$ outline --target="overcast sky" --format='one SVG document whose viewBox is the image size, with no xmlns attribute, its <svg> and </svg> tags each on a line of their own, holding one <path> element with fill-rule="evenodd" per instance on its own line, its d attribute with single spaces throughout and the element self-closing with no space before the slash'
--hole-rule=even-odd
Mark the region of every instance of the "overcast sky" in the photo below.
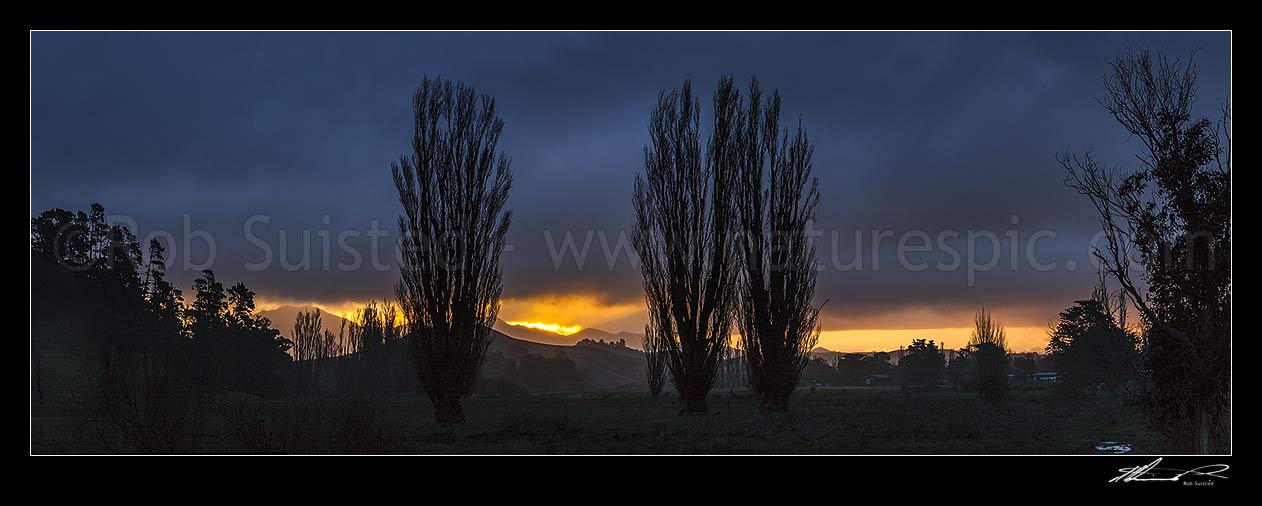
<svg viewBox="0 0 1262 506">
<path fill-rule="evenodd" d="M 560 323 L 633 330 L 642 326 L 640 278 L 625 253 L 610 268 L 596 235 L 582 270 L 571 255 L 554 268 L 555 248 L 569 231 L 581 246 L 589 230 L 603 232 L 611 247 L 632 224 L 631 185 L 642 164 L 648 116 L 659 92 L 691 78 L 702 95 L 703 118 L 709 119 L 709 95 L 720 76 L 758 80 L 782 93 L 786 123 L 800 118 L 815 144 L 814 170 L 823 196 L 817 212 L 821 271 L 818 292 L 826 330 L 966 326 L 971 309 L 984 303 L 1015 325 L 1040 326 L 1075 299 L 1089 295 L 1095 276 L 1088 264 L 1088 239 L 1098 228 L 1088 202 L 1064 186 L 1056 152 L 1089 149 L 1102 161 L 1131 166 L 1138 148 L 1096 102 L 1109 59 L 1125 48 L 1163 48 L 1181 58 L 1198 49 L 1200 114 L 1213 117 L 1230 92 L 1230 36 L 1226 33 L 32 33 L 32 216 L 50 208 L 86 209 L 92 201 L 136 221 L 141 236 L 164 230 L 176 237 L 171 277 L 186 291 L 197 273 L 184 271 L 183 220 L 215 238 L 214 270 L 222 281 L 244 281 L 265 301 L 315 302 L 332 306 L 388 296 L 398 271 L 372 269 L 366 234 L 374 220 L 386 232 L 379 257 L 389 265 L 399 208 L 388 165 L 410 148 L 410 96 L 424 74 L 462 80 L 493 96 L 506 125 L 501 144 L 513 162 L 511 251 L 503 254 L 505 313 L 528 317 L 547 300 L 582 300 L 589 310 Z M 951 257 L 943 248 L 906 255 L 913 262 L 930 264 L 921 272 L 898 265 L 896 238 L 913 229 L 935 238 L 944 231 L 959 231 L 954 247 L 966 256 L 968 230 L 1016 233 L 1023 258 L 1026 240 L 1040 229 L 1057 235 L 1035 242 L 1036 258 L 1060 267 L 1042 273 L 1022 261 L 1012 270 L 1006 241 L 997 268 L 988 272 L 934 268 Z M 283 229 L 290 263 L 301 259 L 302 232 L 310 231 L 311 269 L 288 270 L 277 262 Z M 339 233 L 360 231 L 346 243 L 361 253 L 363 266 L 350 272 L 336 267 L 354 259 L 335 244 Z M 862 233 L 863 270 L 838 268 L 855 260 L 855 231 Z M 872 230 L 895 233 L 883 244 L 873 270 Z M 206 241 L 192 237 L 192 265 L 207 259 Z M 267 259 L 260 242 L 272 249 L 272 264 L 259 272 L 246 266 Z M 324 270 L 323 236 L 332 238 L 329 270 Z M 988 241 L 976 250 L 983 265 L 992 257 Z M 257 214 L 251 235 L 243 226 Z"/>
</svg>

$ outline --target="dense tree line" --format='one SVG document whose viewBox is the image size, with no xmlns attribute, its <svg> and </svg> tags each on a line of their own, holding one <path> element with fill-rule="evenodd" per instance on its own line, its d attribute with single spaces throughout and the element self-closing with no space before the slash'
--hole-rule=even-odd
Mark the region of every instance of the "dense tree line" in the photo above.
<svg viewBox="0 0 1262 506">
<path fill-rule="evenodd" d="M 268 320 L 255 314 L 254 293 L 241 283 L 226 288 L 208 269 L 193 284 L 191 302 L 168 280 L 164 247 L 157 241 L 150 241 L 145 255 L 133 233 L 122 226 L 108 224 L 104 206 L 93 203 L 86 213 L 53 208 L 32 219 L 32 325 L 40 327 L 73 321 L 82 334 L 64 337 L 80 363 L 76 382 L 70 386 L 69 397 L 85 401 L 89 410 L 86 431 L 109 450 L 151 452 L 186 452 L 194 449 L 193 440 L 206 407 L 228 390 L 266 396 L 285 392 L 288 340 L 279 336 Z"/>
<path fill-rule="evenodd" d="M 186 304 L 182 293 L 167 280 L 164 247 L 156 240 L 150 241 L 147 254 L 143 256 L 135 235 L 125 227 L 107 224 L 104 206 L 94 203 L 88 212 L 73 212 L 60 209 L 47 210 L 32 220 L 32 260 L 70 274 L 88 291 L 86 312 L 95 335 L 100 336 L 95 348 L 99 361 L 121 361 L 123 354 L 163 355 L 186 370 L 199 390 L 210 392 L 229 390 L 256 393 L 274 393 L 283 387 L 282 369 L 291 341 L 280 336 L 267 319 L 255 314 L 254 292 L 241 283 L 226 287 L 208 269 L 192 284 L 192 300 Z M 32 301 L 35 306 L 58 308 L 58 300 Z M 120 373 L 103 371 L 99 374 Z"/>
</svg>

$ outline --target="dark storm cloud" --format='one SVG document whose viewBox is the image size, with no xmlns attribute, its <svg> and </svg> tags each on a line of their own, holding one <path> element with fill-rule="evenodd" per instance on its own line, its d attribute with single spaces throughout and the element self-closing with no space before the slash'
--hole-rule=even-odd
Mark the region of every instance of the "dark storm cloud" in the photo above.
<svg viewBox="0 0 1262 506">
<path fill-rule="evenodd" d="M 828 298 L 828 321 L 840 324 L 867 314 L 916 306 L 954 309 L 981 304 L 1053 308 L 1088 293 L 1093 279 L 1086 246 L 1096 223 L 1085 201 L 1064 187 L 1055 152 L 1091 148 L 1104 161 L 1130 164 L 1136 148 L 1095 103 L 1107 59 L 1126 47 L 1164 47 L 1180 57 L 1199 47 L 1201 111 L 1212 116 L 1229 88 L 1229 34 L 1218 33 L 35 33 L 32 38 L 32 215 L 50 207 L 85 208 L 92 200 L 138 221 L 142 234 L 161 228 L 181 237 L 184 217 L 216 238 L 215 268 L 221 279 L 240 280 L 273 299 L 334 301 L 386 296 L 397 273 L 371 269 L 366 232 L 375 220 L 391 245 L 398 208 L 387 167 L 408 148 L 411 93 L 423 74 L 463 79 L 494 95 L 506 125 L 502 146 L 514 160 L 512 251 L 504 254 L 506 298 L 583 292 L 613 303 L 641 299 L 639 278 L 624 255 L 609 269 L 597 237 L 582 270 L 568 257 L 557 270 L 545 233 L 558 245 L 567 231 L 582 245 L 588 231 L 602 231 L 611 247 L 632 224 L 630 196 L 633 177 L 641 168 L 647 118 L 659 92 L 691 78 L 706 98 L 719 76 L 756 77 L 783 94 L 786 121 L 801 117 L 816 145 L 815 168 L 824 195 L 818 211 L 821 299 Z M 993 271 L 975 273 L 971 286 L 965 270 L 915 272 L 899 267 L 894 246 L 899 233 L 974 229 L 1028 236 L 1041 229 L 1058 235 L 1038 244 L 1042 262 L 1078 261 L 1080 269 L 1038 272 L 1023 264 L 1012 272 L 1007 255 Z M 247 239 L 242 227 L 252 215 L 268 216 L 252 230 L 279 255 L 281 230 L 285 230 L 288 260 L 299 259 L 304 229 L 312 244 L 311 270 L 288 271 L 277 263 L 258 273 L 244 266 L 263 259 L 262 250 Z M 864 242 L 866 269 L 840 270 L 829 264 L 854 260 L 854 232 L 875 230 L 895 231 L 880 251 L 880 270 L 871 269 L 870 244 Z M 337 251 L 336 236 L 347 229 L 361 232 L 354 244 L 365 266 L 353 272 L 323 269 L 322 236 L 331 237 L 331 266 L 353 258 Z M 938 251 L 907 256 L 931 264 L 950 260 Z M 194 239 L 194 261 L 205 258 L 203 242 Z M 176 281 L 187 288 L 194 274 L 177 273 Z M 176 264 L 188 253 L 177 244 Z"/>
</svg>

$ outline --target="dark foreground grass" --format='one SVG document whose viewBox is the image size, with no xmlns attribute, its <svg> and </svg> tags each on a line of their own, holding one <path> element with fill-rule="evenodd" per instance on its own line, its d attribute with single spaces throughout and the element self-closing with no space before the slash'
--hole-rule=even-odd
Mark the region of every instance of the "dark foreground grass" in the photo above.
<svg viewBox="0 0 1262 506">
<path fill-rule="evenodd" d="M 996 407 L 980 401 L 972 391 L 905 392 L 895 389 L 853 388 L 798 392 L 790 414 L 761 415 L 756 400 L 720 394 L 711 397 L 709 416 L 679 417 L 676 399 L 648 399 L 643 393 L 573 394 L 504 399 L 470 399 L 466 405 L 468 424 L 446 428 L 433 423 L 433 410 L 424 398 L 393 398 L 357 405 L 305 401 L 239 401 L 227 408 L 207 408 L 186 451 L 218 453 L 258 453 L 606 454 L 1090 454 L 1101 440 L 1130 443 L 1136 453 L 1160 453 L 1156 436 L 1147 429 L 1139 412 L 1123 400 L 1110 398 L 1058 399 L 1046 391 L 1012 391 L 1006 401 Z M 127 451 L 90 429 L 83 404 L 32 405 L 32 450 L 36 453 L 87 453 Z"/>
</svg>

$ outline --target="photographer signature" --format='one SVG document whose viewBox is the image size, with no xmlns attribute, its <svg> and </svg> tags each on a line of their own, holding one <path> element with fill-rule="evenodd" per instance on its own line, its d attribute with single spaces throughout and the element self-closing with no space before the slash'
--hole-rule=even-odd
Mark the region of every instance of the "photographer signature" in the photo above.
<svg viewBox="0 0 1262 506">
<path fill-rule="evenodd" d="M 1202 466 L 1189 470 L 1185 470 L 1156 467 L 1163 459 L 1159 458 L 1151 463 L 1144 466 L 1131 467 L 1118 469 L 1122 474 L 1110 480 L 1109 483 L 1140 481 L 1147 481 L 1168 482 L 1179 481 L 1184 477 L 1190 475 L 1194 477 L 1207 477 L 1228 479 L 1220 474 L 1230 468 L 1225 464 L 1213 464 Z"/>
</svg>

